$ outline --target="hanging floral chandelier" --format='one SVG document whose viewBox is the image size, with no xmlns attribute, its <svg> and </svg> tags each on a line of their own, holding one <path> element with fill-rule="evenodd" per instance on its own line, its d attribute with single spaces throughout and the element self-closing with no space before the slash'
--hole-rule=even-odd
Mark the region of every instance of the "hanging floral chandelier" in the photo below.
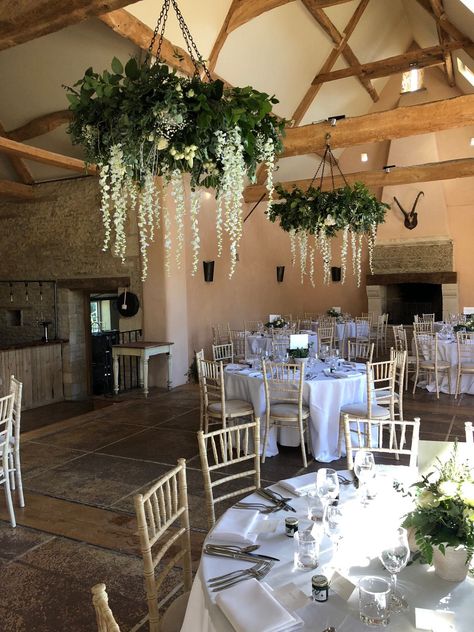
<svg viewBox="0 0 474 632">
<path fill-rule="evenodd" d="M 373 274 L 372 260 L 378 224 L 383 223 L 388 205 L 377 200 L 361 181 L 349 186 L 328 143 L 324 154 L 309 187 L 305 191 L 295 186 L 290 192 L 278 184 L 274 187 L 280 201 L 271 205 L 267 212 L 270 220 L 274 222 L 278 219 L 282 229 L 289 233 L 292 262 L 295 266 L 298 244 L 301 284 L 307 274 L 314 288 L 315 257 L 317 250 L 321 252 L 323 263 L 323 282 L 329 285 L 331 277 L 332 249 L 331 239 L 342 231 L 341 260 L 341 282 L 344 283 L 346 278 L 349 242 L 352 250 L 352 268 L 357 281 L 357 288 L 361 283 L 361 266 L 363 242 L 365 237 L 368 244 L 369 266 Z M 329 162 L 332 189 L 326 191 L 322 190 L 326 162 Z M 336 188 L 334 182 L 334 166 L 338 170 L 346 186 Z M 321 174 L 318 187 L 313 186 L 321 170 Z"/>
<path fill-rule="evenodd" d="M 242 207 L 245 176 L 254 182 L 258 163 L 264 163 L 267 168 L 266 186 L 271 200 L 275 156 L 282 151 L 282 136 L 285 122 L 271 113 L 276 99 L 251 88 L 225 88 L 222 80 L 213 81 L 197 48 L 175 0 L 165 0 L 143 65 L 132 58 L 124 65 L 115 57 L 110 68 L 99 75 L 90 68 L 73 87 L 66 87 L 73 118 L 68 130 L 73 142 L 84 147 L 87 162 L 98 165 L 101 196 L 101 210 L 105 231 L 104 250 L 109 248 L 125 262 L 126 251 L 126 225 L 129 215 L 136 212 L 142 265 L 142 279 L 146 279 L 148 264 L 147 249 L 157 229 L 162 225 L 165 253 L 165 267 L 169 274 L 172 249 L 179 269 L 182 265 L 186 213 L 184 175 L 189 174 L 191 190 L 189 214 L 192 239 L 192 275 L 196 272 L 199 260 L 200 242 L 199 229 L 200 187 L 214 188 L 216 197 L 216 226 L 218 257 L 222 254 L 224 236 L 229 243 L 230 257 L 229 279 L 234 273 L 242 230 Z M 175 11 L 195 72 L 192 78 L 179 76 L 161 61 L 160 55 L 170 3 Z M 166 205 L 167 188 L 171 193 L 175 207 L 174 218 Z M 158 45 L 154 60 L 151 52 L 158 36 Z M 162 187 L 157 183 L 156 176 L 162 176 Z M 176 238 L 173 244 L 173 222 Z"/>
</svg>

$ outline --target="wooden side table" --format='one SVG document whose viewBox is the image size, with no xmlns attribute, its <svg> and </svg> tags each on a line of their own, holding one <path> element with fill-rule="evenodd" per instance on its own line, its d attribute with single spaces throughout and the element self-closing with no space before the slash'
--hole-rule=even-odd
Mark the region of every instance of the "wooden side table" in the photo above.
<svg viewBox="0 0 474 632">
<path fill-rule="evenodd" d="M 140 357 L 140 372 L 139 379 L 140 387 L 144 389 L 145 398 L 148 394 L 148 362 L 150 357 L 161 354 L 166 354 L 168 358 L 168 374 L 167 387 L 170 391 L 172 383 L 172 345 L 175 343 L 169 342 L 151 342 L 142 341 L 138 342 L 134 342 L 112 345 L 113 370 L 114 376 L 114 393 L 118 395 L 119 389 L 119 356 L 125 356 Z"/>
</svg>

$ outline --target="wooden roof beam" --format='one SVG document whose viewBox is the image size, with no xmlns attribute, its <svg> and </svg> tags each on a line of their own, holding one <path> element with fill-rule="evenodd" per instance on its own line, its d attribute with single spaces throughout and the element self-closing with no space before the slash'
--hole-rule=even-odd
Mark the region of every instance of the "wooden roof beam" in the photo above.
<svg viewBox="0 0 474 632">
<path fill-rule="evenodd" d="M 32 186 L 25 184 L 11 181 L 7 180 L 0 180 L 0 198 L 15 200 L 33 200 L 35 197 L 35 192 Z"/>
<path fill-rule="evenodd" d="M 229 20 L 227 27 L 227 34 L 262 14 L 281 6 L 297 0 L 239 0 Z"/>
<path fill-rule="evenodd" d="M 381 187 L 461 178 L 474 176 L 474 158 L 464 158 L 455 160 L 404 167 L 393 168 L 387 173 L 382 170 L 361 172 L 345 174 L 347 183 L 363 182 L 370 188 L 377 188 Z M 254 203 L 261 199 L 262 195 L 266 194 L 266 186 L 252 185 L 245 189 L 244 197 L 245 203 Z M 308 188 L 312 181 L 311 179 L 306 179 L 280 183 L 288 192 L 295 186 L 304 190 Z M 330 190 L 333 185 L 331 176 L 323 178 L 323 190 Z M 345 182 L 340 175 L 334 175 L 334 187 L 344 186 Z M 267 194 L 264 199 L 269 199 Z M 320 183 L 316 182 L 316 186 Z"/>
<path fill-rule="evenodd" d="M 444 58 L 445 52 L 458 49 L 464 48 L 467 40 L 457 41 L 458 40 L 445 43 L 442 47 L 438 46 L 406 52 L 406 53 L 381 60 L 326 73 L 321 73 L 315 77 L 312 84 L 324 83 L 341 79 L 353 76 L 364 75 L 368 78 L 374 78 L 383 77 L 407 71 L 414 67 L 421 68 L 439 65 L 444 63 Z"/>
<path fill-rule="evenodd" d="M 64 124 L 68 123 L 72 118 L 72 112 L 68 110 L 61 110 L 44 115 L 36 118 L 23 125 L 8 132 L 8 138 L 19 142 L 40 136 L 49 132 Z"/>
<path fill-rule="evenodd" d="M 369 1 L 370 0 L 361 0 L 343 32 L 343 36 L 338 45 L 333 49 L 320 70 L 321 73 L 326 73 L 331 71 L 337 60 L 344 50 L 350 37 L 355 29 Z M 322 84 L 311 84 L 295 111 L 293 115 L 294 124 L 299 125 L 314 99 L 321 88 Z"/>
<path fill-rule="evenodd" d="M 472 125 L 474 118 L 474 94 L 406 107 L 399 107 L 394 109 L 340 120 L 334 128 L 326 121 L 317 124 L 288 128 L 284 140 L 283 157 L 308 154 L 323 151 L 328 141 L 327 134 L 331 134 L 329 141 L 332 149 L 411 136 Z"/>
<path fill-rule="evenodd" d="M 441 46 L 443 46 L 450 41 L 450 35 L 445 32 L 442 28 L 439 21 L 441 16 L 444 12 L 444 9 L 442 0 L 430 0 L 432 9 L 436 19 L 436 24 L 439 42 Z M 455 86 L 455 79 L 453 61 L 451 52 L 447 51 L 444 54 L 444 63 L 448 84 L 451 88 Z"/>
<path fill-rule="evenodd" d="M 17 175 L 20 179 L 23 184 L 33 184 L 34 180 L 29 170 L 22 160 L 23 159 L 13 155 L 9 155 L 8 159 Z M 3 126 L 0 122 L 0 137 L 5 138 L 9 138 L 9 136 L 3 127 Z"/>
<path fill-rule="evenodd" d="M 439 18 L 433 13 L 433 7 L 430 0 L 417 0 L 418 3 L 438 22 L 440 27 L 455 40 L 466 40 L 466 44 L 463 49 L 474 59 L 474 44 L 471 39 L 462 32 L 453 24 L 449 20 L 445 12 L 440 13 Z"/>
<path fill-rule="evenodd" d="M 0 23 L 0 51 L 57 31 L 85 20 L 99 15 L 137 2 L 139 0 L 70 0 L 66 3 L 62 0 L 17 0 L 4 3 Z"/>
<path fill-rule="evenodd" d="M 344 45 L 341 51 L 342 55 L 350 66 L 360 66 L 360 62 L 348 43 L 348 36 L 342 35 L 327 16 L 323 9 L 317 8 L 315 0 L 303 0 L 303 3 L 312 16 L 329 36 L 337 47 L 344 41 Z M 360 75 L 358 79 L 362 86 L 368 93 L 371 98 L 375 103 L 380 98 L 371 82 L 367 77 Z M 364 3 L 363 10 L 359 11 L 360 4 L 356 12 L 358 16 L 357 22 L 358 22 L 368 3 Z"/>
<path fill-rule="evenodd" d="M 69 157 L 32 146 L 23 144 L 9 139 L 0 137 L 0 153 L 4 153 L 10 155 L 58 167 L 65 169 L 92 175 L 97 173 L 97 167 L 93 165 L 86 166 L 85 162 L 76 158 Z"/>
</svg>

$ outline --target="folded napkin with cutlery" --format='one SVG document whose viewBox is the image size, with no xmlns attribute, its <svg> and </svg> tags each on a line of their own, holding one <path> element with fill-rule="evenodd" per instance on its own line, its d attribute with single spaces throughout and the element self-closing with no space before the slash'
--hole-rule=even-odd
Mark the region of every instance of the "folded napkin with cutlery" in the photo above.
<svg viewBox="0 0 474 632">
<path fill-rule="evenodd" d="M 217 604 L 232 625 L 236 632 L 289 632 L 301 627 L 303 623 L 301 619 L 286 610 L 271 593 L 271 589 L 252 578 L 219 593 L 216 599 Z"/>
<path fill-rule="evenodd" d="M 292 493 L 297 496 L 302 496 L 306 495 L 309 491 L 314 490 L 316 485 L 316 473 L 310 473 L 289 479 L 281 480 L 278 484 Z"/>
<path fill-rule="evenodd" d="M 231 363 L 230 363 L 225 366 L 225 370 L 228 371 L 240 371 L 244 369 L 248 369 L 248 366 L 243 364 Z"/>
<path fill-rule="evenodd" d="M 223 515 L 214 528 L 209 538 L 209 542 L 216 542 L 236 544 L 254 544 L 258 536 L 256 525 L 259 514 L 259 510 L 248 510 L 230 509 Z"/>
<path fill-rule="evenodd" d="M 327 377 L 342 378 L 359 375 L 359 371 L 347 369 L 343 370 L 335 370 L 331 372 L 329 369 L 324 369 L 324 373 Z"/>
</svg>

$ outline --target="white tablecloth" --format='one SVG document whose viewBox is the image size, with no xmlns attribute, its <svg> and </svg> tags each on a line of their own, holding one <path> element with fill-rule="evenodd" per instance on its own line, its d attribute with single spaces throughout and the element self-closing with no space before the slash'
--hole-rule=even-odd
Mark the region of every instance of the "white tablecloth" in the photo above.
<svg viewBox="0 0 474 632">
<path fill-rule="evenodd" d="M 311 437 L 310 450 L 316 460 L 323 462 L 330 462 L 338 459 L 338 443 L 340 408 L 346 404 L 365 401 L 366 397 L 366 376 L 363 372 L 355 376 L 338 379 L 326 377 L 322 372 L 325 365 L 319 362 L 315 370 L 318 374 L 318 378 L 304 382 L 304 403 L 310 407 L 310 433 Z M 256 415 L 261 417 L 262 431 L 264 427 L 265 399 L 263 377 L 251 377 L 240 373 L 226 372 L 225 377 L 226 397 L 243 399 L 252 403 Z M 282 445 L 299 446 L 299 437 L 294 429 L 280 429 L 278 439 Z M 266 455 L 274 456 L 278 453 L 276 429 L 272 428 L 269 438 Z"/>
<path fill-rule="evenodd" d="M 438 340 L 438 346 L 439 360 L 444 361 L 451 362 L 450 378 L 451 376 L 451 394 L 455 393 L 458 366 L 458 358 L 457 345 L 456 341 L 448 342 L 442 340 Z M 474 375 L 464 374 L 461 378 L 460 392 L 463 393 L 474 395 Z M 449 394 L 448 378 L 446 372 L 438 373 L 440 391 L 444 393 Z M 429 383 L 424 385 L 429 392 L 435 392 L 436 390 L 434 379 Z"/>
<path fill-rule="evenodd" d="M 306 513 L 306 502 L 304 498 L 295 498 L 290 501 L 298 513 L 281 512 L 268 516 L 260 515 L 259 520 L 275 520 L 276 526 L 274 533 L 259 535 L 257 542 L 261 547 L 257 552 L 280 558 L 264 580 L 274 591 L 277 598 L 280 590 L 287 598 L 289 591 L 286 584 L 292 583 L 309 598 L 295 611 L 304 621 L 304 631 L 320 632 L 331 624 L 339 632 L 367 632 L 368 628 L 359 621 L 358 592 L 356 588 L 349 601 L 345 602 L 331 589 L 327 603 L 315 603 L 310 600 L 312 574 L 331 575 L 332 549 L 327 537 L 322 537 L 320 553 L 320 566 L 315 570 L 304 571 L 293 569 L 294 541 L 284 535 L 284 517 L 290 515 L 303 519 Z M 350 533 L 344 536 L 340 549 L 338 568 L 356 585 L 360 577 L 373 574 L 389 579 L 388 573 L 382 566 L 377 557 L 380 550 L 379 535 L 388 528 L 392 528 L 399 524 L 401 515 L 408 509 L 400 495 L 393 491 L 391 477 L 386 477 L 383 492 L 365 509 L 361 508 L 353 486 L 341 487 L 341 498 L 344 513 L 350 517 Z M 398 580 L 399 589 L 407 598 L 409 610 L 401 614 L 393 615 L 388 629 L 392 632 L 413 632 L 415 628 L 415 608 L 454 611 L 456 632 L 472 632 L 472 597 L 474 589 L 474 580 L 468 577 L 462 584 L 440 580 L 428 566 L 415 562 L 401 571 Z M 242 568 L 248 568 L 249 563 L 204 555 L 191 591 L 186 614 L 181 632 L 233 632 L 232 626 L 215 603 L 215 594 L 208 591 L 207 580 L 211 577 Z M 278 491 L 283 492 L 282 488 L 275 486 Z M 257 495 L 250 498 L 261 500 Z"/>
</svg>

